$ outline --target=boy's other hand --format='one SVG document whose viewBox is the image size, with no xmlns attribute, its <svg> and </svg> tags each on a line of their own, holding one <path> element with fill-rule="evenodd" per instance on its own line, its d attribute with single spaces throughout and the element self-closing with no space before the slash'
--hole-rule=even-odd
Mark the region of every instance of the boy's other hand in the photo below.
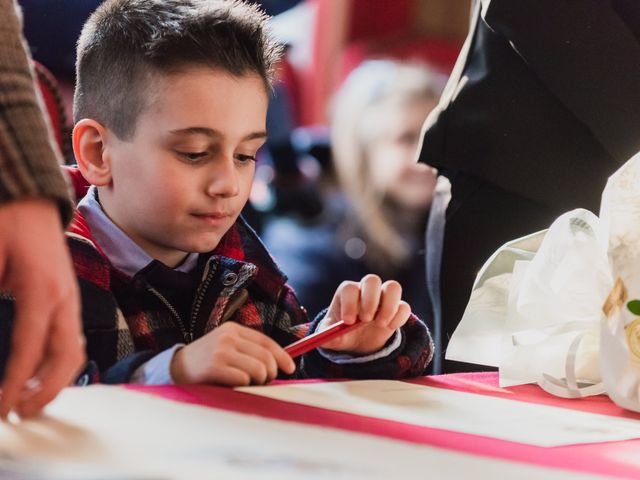
<svg viewBox="0 0 640 480">
<path fill-rule="evenodd" d="M 37 413 L 75 378 L 85 360 L 84 343 L 81 331 L 79 294 L 76 279 L 60 222 L 59 210 L 54 202 L 40 199 L 14 201 L 0 206 L 0 290 L 9 292 L 15 297 L 15 312 L 10 354 L 5 372 L 0 403 L 0 415 L 4 420 L 13 408 L 24 418 Z"/>
<path fill-rule="evenodd" d="M 236 323 L 229 321 L 192 343 L 176 351 L 172 360 L 170 368 L 171 375 L 175 383 L 201 383 L 231 386 L 247 386 L 253 384 L 264 384 L 276 378 L 279 369 L 290 375 L 295 371 L 295 364 L 291 357 L 273 340 L 262 333 Z"/>
<path fill-rule="evenodd" d="M 410 317 L 411 311 L 409 304 L 401 300 L 402 289 L 399 283 L 395 281 L 388 281 L 383 283 L 377 275 L 370 274 L 366 276 L 359 282 L 345 281 L 338 288 L 333 299 L 326 318 L 319 324 L 318 331 L 326 328 L 332 323 L 342 320 L 347 324 L 352 324 L 357 321 L 362 322 L 361 326 L 322 345 L 323 348 L 339 351 L 346 351 L 358 354 L 368 354 L 373 353 L 381 349 L 398 328 L 402 327 Z"/>
</svg>

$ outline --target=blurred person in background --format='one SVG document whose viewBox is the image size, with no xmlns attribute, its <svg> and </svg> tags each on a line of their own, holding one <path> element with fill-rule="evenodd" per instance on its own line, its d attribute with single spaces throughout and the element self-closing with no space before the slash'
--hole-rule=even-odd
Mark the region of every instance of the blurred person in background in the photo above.
<svg viewBox="0 0 640 480">
<path fill-rule="evenodd" d="M 438 355 L 442 356 L 448 339 L 453 333 L 465 310 L 476 274 L 492 253 L 507 241 L 548 227 L 560 214 L 580 206 L 598 213 L 602 190 L 608 177 L 640 149 L 640 4 L 637 0 L 520 0 L 477 0 L 474 4 L 470 31 L 438 106 L 427 118 L 420 160 L 436 168 L 451 181 L 452 197 L 446 212 L 439 289 L 442 295 L 441 321 L 434 330 Z M 444 361 L 444 372 L 478 370 L 480 366 Z M 424 190 L 432 188 L 427 181 Z M 442 360 L 434 357 L 436 365 Z"/>
<path fill-rule="evenodd" d="M 395 279 L 402 284 L 404 299 L 411 304 L 416 315 L 428 322 L 432 316 L 426 290 L 423 239 L 426 218 L 436 180 L 436 169 L 416 163 L 416 152 L 424 119 L 437 102 L 445 80 L 423 64 L 398 62 L 389 60 L 371 60 L 365 62 L 352 72 L 334 98 L 330 129 L 331 150 L 335 175 L 328 173 L 323 180 L 324 210 L 314 218 L 282 216 L 269 221 L 262 238 L 279 263 L 302 302 L 312 316 L 331 299 L 332 293 L 343 278 L 356 280 L 369 273 L 379 274 L 383 279 Z"/>
</svg>

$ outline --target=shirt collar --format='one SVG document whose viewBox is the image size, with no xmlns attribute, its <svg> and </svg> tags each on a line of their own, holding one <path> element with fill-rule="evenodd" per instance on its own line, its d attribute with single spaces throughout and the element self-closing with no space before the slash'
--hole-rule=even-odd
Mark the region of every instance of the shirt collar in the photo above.
<svg viewBox="0 0 640 480">
<path fill-rule="evenodd" d="M 98 201 L 97 190 L 96 186 L 91 186 L 87 193 L 76 206 L 86 221 L 95 242 L 105 254 L 112 265 L 118 270 L 132 277 L 155 260 L 123 232 L 106 214 Z M 198 253 L 191 252 L 186 258 L 175 270 L 187 273 L 197 266 Z"/>
</svg>

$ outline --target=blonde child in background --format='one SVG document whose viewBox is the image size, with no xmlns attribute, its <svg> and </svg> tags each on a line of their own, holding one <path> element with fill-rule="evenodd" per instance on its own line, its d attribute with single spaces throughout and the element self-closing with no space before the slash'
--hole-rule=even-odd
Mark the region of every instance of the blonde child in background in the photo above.
<svg viewBox="0 0 640 480">
<path fill-rule="evenodd" d="M 343 279 L 356 279 L 371 273 L 400 281 L 403 289 L 403 298 L 411 304 L 414 312 L 428 321 L 430 316 L 426 287 L 424 253 L 424 231 L 437 173 L 432 167 L 416 163 L 416 152 L 424 119 L 438 101 L 445 79 L 423 64 L 388 60 L 372 60 L 364 63 L 352 72 L 334 98 L 331 116 L 331 148 L 335 180 L 326 191 L 324 213 L 309 221 L 291 217 L 276 219 L 267 226 L 263 238 L 287 275 L 293 288 L 311 313 L 317 313 L 331 298 L 332 293 Z"/>
</svg>

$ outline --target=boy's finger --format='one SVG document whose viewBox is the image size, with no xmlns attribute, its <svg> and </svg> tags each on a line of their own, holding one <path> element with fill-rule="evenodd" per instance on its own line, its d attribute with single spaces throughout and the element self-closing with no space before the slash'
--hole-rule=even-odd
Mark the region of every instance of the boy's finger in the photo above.
<svg viewBox="0 0 640 480">
<path fill-rule="evenodd" d="M 368 322 L 374 319 L 380 302 L 382 280 L 377 275 L 369 274 L 362 279 L 360 283 L 360 306 L 358 314 L 359 321 Z"/>
<path fill-rule="evenodd" d="M 248 355 L 260 361 L 265 367 L 267 371 L 267 380 L 272 380 L 277 377 L 278 367 L 275 359 L 271 351 L 260 344 L 245 340 L 240 340 L 236 347 L 237 351 L 246 355 Z"/>
<path fill-rule="evenodd" d="M 228 365 L 243 371 L 250 377 L 250 383 L 261 385 L 266 383 L 268 378 L 268 372 L 266 366 L 259 360 L 252 355 L 248 355 L 238 351 Z"/>
<path fill-rule="evenodd" d="M 33 376 L 42 359 L 45 337 L 48 332 L 49 318 L 52 314 L 47 303 L 35 295 L 35 290 L 27 289 L 16 297 L 15 312 L 10 355 L 6 368 L 5 375 L 2 386 L 2 397 L 0 401 L 0 417 L 5 420 L 9 413 L 15 406 L 27 380 Z"/>
<path fill-rule="evenodd" d="M 402 294 L 402 288 L 398 282 L 392 280 L 384 283 L 381 288 L 382 292 L 381 299 L 375 319 L 376 323 L 387 326 L 394 317 L 398 309 Z"/>
<path fill-rule="evenodd" d="M 276 346 L 269 349 L 279 369 L 289 375 L 294 373 L 296 369 L 296 366 L 294 361 L 291 357 L 283 348 L 276 344 Z"/>
<path fill-rule="evenodd" d="M 398 309 L 395 315 L 388 325 L 389 329 L 394 331 L 402 327 L 407 321 L 410 317 L 411 313 L 411 308 L 409 304 L 405 301 L 401 301 L 398 307 Z"/>
<path fill-rule="evenodd" d="M 227 365 L 217 373 L 214 384 L 232 387 L 245 386 L 249 386 L 251 383 L 251 378 L 248 373 L 238 368 Z"/>
<path fill-rule="evenodd" d="M 357 320 L 358 316 L 360 297 L 360 287 L 359 283 L 348 281 L 346 281 L 341 284 L 335 296 L 339 296 L 339 314 L 338 319 L 343 320 L 346 324 L 351 325 Z M 335 314 L 331 316 L 335 318 Z"/>
<path fill-rule="evenodd" d="M 245 327 L 239 330 L 239 337 L 249 341 L 260 345 L 269 351 L 274 359 L 279 369 L 288 374 L 292 374 L 295 370 L 295 363 L 292 359 L 276 341 L 262 333 L 252 329 Z"/>
<path fill-rule="evenodd" d="M 327 312 L 325 319 L 321 320 L 325 323 L 327 318 L 332 319 L 332 323 L 340 320 L 341 308 L 341 299 L 339 293 L 339 289 L 335 293 Z"/>
</svg>

